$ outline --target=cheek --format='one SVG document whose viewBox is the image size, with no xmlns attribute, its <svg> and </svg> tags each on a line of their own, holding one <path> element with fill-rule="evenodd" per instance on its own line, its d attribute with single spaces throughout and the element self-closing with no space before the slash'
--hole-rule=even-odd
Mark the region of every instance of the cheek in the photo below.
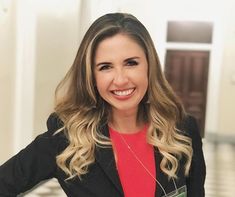
<svg viewBox="0 0 235 197">
<path fill-rule="evenodd" d="M 107 77 L 103 75 L 97 74 L 95 79 L 97 89 L 100 95 L 101 94 L 106 90 L 107 90 L 109 82 L 107 81 L 109 81 L 108 77 Z"/>
<path fill-rule="evenodd" d="M 102 87 L 102 81 L 100 81 L 99 77 L 96 77 L 95 81 L 98 92 L 100 93 L 100 91 Z"/>
<path fill-rule="evenodd" d="M 143 85 L 143 89 L 145 89 L 145 92 L 148 88 L 148 77 L 147 76 L 143 79 L 142 83 Z"/>
<path fill-rule="evenodd" d="M 137 82 L 140 83 L 143 87 L 147 86 L 146 87 L 148 86 L 148 73 L 147 69 L 143 69 L 139 72 L 138 73 L 138 77 L 135 78 L 139 81 Z"/>
<path fill-rule="evenodd" d="M 148 80 L 148 75 L 146 75 L 142 76 L 142 77 L 139 81 L 141 88 L 144 94 L 145 94 L 148 88 L 149 83 L 148 85 L 149 81 Z"/>
</svg>

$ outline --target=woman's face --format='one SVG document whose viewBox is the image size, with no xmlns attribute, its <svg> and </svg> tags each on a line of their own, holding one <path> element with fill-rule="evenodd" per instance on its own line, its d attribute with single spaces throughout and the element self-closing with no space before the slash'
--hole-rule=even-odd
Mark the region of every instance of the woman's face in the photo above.
<svg viewBox="0 0 235 197">
<path fill-rule="evenodd" d="M 140 102 L 143 98 L 147 90 L 148 86 L 148 65 L 146 57 L 144 51 L 138 43 L 126 35 L 122 34 L 118 34 L 111 37 L 105 39 L 99 43 L 96 51 L 95 56 L 94 74 L 96 82 L 96 86 L 100 95 L 105 101 L 111 105 L 113 112 L 115 111 L 132 112 L 136 113 Z"/>
</svg>

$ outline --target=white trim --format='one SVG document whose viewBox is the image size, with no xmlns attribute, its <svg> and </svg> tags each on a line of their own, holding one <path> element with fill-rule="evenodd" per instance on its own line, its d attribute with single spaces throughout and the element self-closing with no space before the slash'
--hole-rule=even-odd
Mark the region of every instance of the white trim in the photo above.
<svg viewBox="0 0 235 197">
<path fill-rule="evenodd" d="M 225 29 L 223 26 L 223 22 L 219 20 L 216 21 L 214 21 L 212 48 L 212 49 L 210 53 L 210 59 L 208 77 L 207 99 L 206 116 L 206 120 L 205 131 L 209 133 L 215 133 L 219 132 L 219 106 L 221 77 L 222 63 L 222 57 L 224 49 L 224 33 Z"/>
<path fill-rule="evenodd" d="M 195 50 L 206 51 L 210 51 L 212 49 L 212 45 L 210 44 L 203 44 L 187 43 L 166 43 L 166 50 L 174 49 L 175 50 Z"/>
<path fill-rule="evenodd" d="M 209 51 L 210 53 L 209 67 L 208 76 L 207 99 L 205 123 L 205 132 L 214 133 L 218 132 L 218 127 L 219 107 L 220 90 L 221 74 L 222 61 L 223 45 L 224 31 L 220 20 L 212 20 L 213 24 L 213 39 L 211 44 L 177 43 L 165 42 L 165 48 L 163 56 L 165 57 L 166 51 L 171 49 L 178 50 L 192 50 Z M 165 65 L 165 58 L 163 58 L 163 65 Z"/>
<path fill-rule="evenodd" d="M 14 135 L 13 144 L 13 150 L 15 154 L 17 152 L 32 140 L 33 132 L 33 126 L 34 92 L 34 88 L 35 74 L 34 76 L 35 68 L 35 48 L 36 16 L 35 7 L 32 1 L 28 0 L 18 0 L 16 8 L 16 62 L 15 85 L 15 93 L 14 120 L 13 137 Z"/>
</svg>

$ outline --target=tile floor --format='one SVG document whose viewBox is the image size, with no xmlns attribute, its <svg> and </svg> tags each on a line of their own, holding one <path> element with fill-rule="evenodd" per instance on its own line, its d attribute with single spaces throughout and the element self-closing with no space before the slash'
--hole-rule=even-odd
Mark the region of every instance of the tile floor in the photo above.
<svg viewBox="0 0 235 197">
<path fill-rule="evenodd" d="M 207 174 L 205 186 L 206 193 L 206 197 L 235 197 L 235 144 L 217 143 L 212 143 L 204 140 L 204 150 L 205 158 L 207 166 Z M 57 181 L 53 179 L 50 181 L 43 184 L 35 189 L 31 192 L 27 194 L 21 196 L 28 197 L 67 197 L 59 187 Z"/>
<path fill-rule="evenodd" d="M 235 144 L 218 143 L 214 143 L 204 142 L 204 150 L 205 158 L 207 166 L 207 174 L 205 188 L 206 193 L 206 197 L 234 197 L 235 195 Z"/>
</svg>

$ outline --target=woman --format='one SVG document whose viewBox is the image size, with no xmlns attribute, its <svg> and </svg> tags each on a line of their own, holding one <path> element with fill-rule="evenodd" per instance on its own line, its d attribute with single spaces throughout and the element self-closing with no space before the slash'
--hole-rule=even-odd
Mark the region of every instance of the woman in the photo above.
<svg viewBox="0 0 235 197">
<path fill-rule="evenodd" d="M 14 196 L 31 188 L 42 180 L 56 177 L 68 197 L 87 197 L 91 196 L 104 197 L 119 197 L 181 196 L 200 197 L 204 196 L 205 164 L 202 149 L 202 145 L 195 119 L 186 115 L 181 104 L 164 78 L 154 45 L 149 34 L 144 26 L 132 15 L 120 13 L 115 13 L 102 16 L 93 23 L 86 33 L 82 41 L 73 65 L 56 90 L 56 99 L 55 112 L 47 120 L 48 131 L 40 135 L 28 146 L 0 167 L 0 196 Z"/>
</svg>

